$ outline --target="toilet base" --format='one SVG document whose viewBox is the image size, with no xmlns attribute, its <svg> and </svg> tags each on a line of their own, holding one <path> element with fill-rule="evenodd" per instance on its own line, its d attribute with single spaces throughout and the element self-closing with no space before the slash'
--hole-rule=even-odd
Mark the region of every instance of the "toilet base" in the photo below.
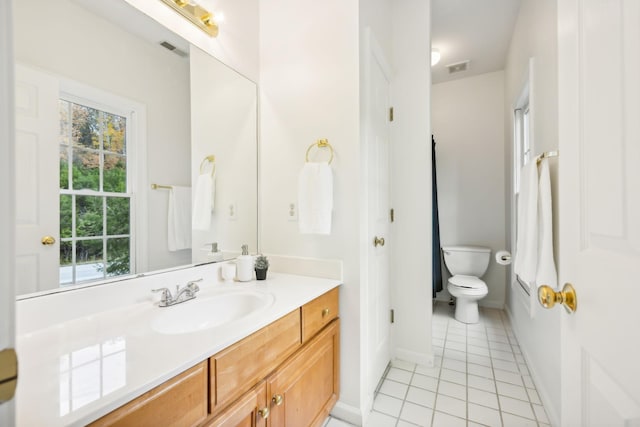
<svg viewBox="0 0 640 427">
<path fill-rule="evenodd" d="M 473 298 L 457 297 L 455 311 L 454 315 L 455 319 L 463 323 L 470 324 L 474 324 L 479 322 L 478 298 Z"/>
</svg>

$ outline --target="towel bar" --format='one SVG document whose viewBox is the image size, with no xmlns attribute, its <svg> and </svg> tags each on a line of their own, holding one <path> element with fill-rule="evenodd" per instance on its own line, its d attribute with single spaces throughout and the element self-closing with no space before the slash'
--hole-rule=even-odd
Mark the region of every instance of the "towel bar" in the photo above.
<svg viewBox="0 0 640 427">
<path fill-rule="evenodd" d="M 309 154 L 311 150 L 313 147 L 324 148 L 329 148 L 330 152 L 330 158 L 328 162 L 330 165 L 332 161 L 334 156 L 334 152 L 333 147 L 329 143 L 327 139 L 321 139 L 316 142 L 310 145 L 307 150 L 306 153 L 306 157 L 305 155 L 306 162 L 309 162 Z"/>
<path fill-rule="evenodd" d="M 173 188 L 172 186 L 162 185 L 157 184 L 153 183 L 152 185 L 151 183 L 151 189 L 155 190 L 158 189 L 167 189 L 171 190 Z"/>
<path fill-rule="evenodd" d="M 553 157 L 557 157 L 559 156 L 559 152 L 557 151 L 547 151 L 549 152 L 544 152 L 538 156 L 536 158 L 536 164 L 539 165 L 542 160 L 542 159 L 547 158 Z"/>
<path fill-rule="evenodd" d="M 202 161 L 199 169 L 201 174 L 203 173 L 203 169 L 205 166 L 207 162 L 208 162 L 212 163 L 212 167 L 211 176 L 213 177 L 215 173 L 216 168 L 215 159 L 215 155 L 207 155 Z"/>
</svg>

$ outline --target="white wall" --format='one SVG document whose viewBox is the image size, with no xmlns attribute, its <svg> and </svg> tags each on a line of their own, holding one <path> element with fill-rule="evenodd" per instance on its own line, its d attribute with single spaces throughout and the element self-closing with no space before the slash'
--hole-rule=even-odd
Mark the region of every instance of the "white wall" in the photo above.
<svg viewBox="0 0 640 427">
<path fill-rule="evenodd" d="M 505 268 L 494 262 L 495 251 L 506 248 L 505 231 L 505 182 L 504 159 L 505 142 L 504 129 L 504 73 L 499 71 L 434 85 L 432 89 L 432 110 L 433 132 L 436 143 L 436 160 L 441 246 L 452 245 L 476 245 L 489 247 L 492 251 L 490 265 L 483 279 L 489 288 L 489 293 L 479 304 L 502 309 L 505 299 Z M 443 266 L 443 291 L 437 294 L 438 300 L 449 300 L 449 295 L 446 289 L 446 280 L 450 275 Z"/>
<path fill-rule="evenodd" d="M 15 3 L 15 39 L 16 61 L 43 69 L 60 77 L 73 80 L 143 104 L 147 110 L 147 181 L 161 184 L 190 185 L 189 65 L 187 60 L 169 52 L 161 47 L 131 35 L 120 28 L 67 0 L 29 0 Z M 191 262 L 190 251 L 170 253 L 167 248 L 167 211 L 168 195 L 166 191 L 154 191 L 147 188 L 141 188 L 142 197 L 147 197 L 149 217 L 146 223 L 148 239 L 148 271 Z M 48 16 L 38 25 L 32 25 L 33 16 Z"/>
<path fill-rule="evenodd" d="M 260 2 L 260 233 L 261 251 L 268 253 L 343 260 L 344 284 L 340 289 L 341 307 L 341 404 L 359 412 L 360 358 L 360 292 L 358 234 L 359 223 L 359 92 L 358 1 L 328 0 L 320 3 L 312 0 L 273 0 Z M 328 138 L 335 151 L 332 167 L 334 175 L 334 203 L 332 231 L 328 236 L 299 234 L 297 222 L 288 220 L 289 203 L 297 201 L 298 174 L 304 162 L 306 149 L 319 138 Z M 317 152 L 318 159 L 328 154 Z"/>
<path fill-rule="evenodd" d="M 431 267 L 431 150 L 430 145 L 431 125 L 429 100 L 431 95 L 430 64 L 430 1 L 416 0 L 394 1 L 391 18 L 392 36 L 392 67 L 394 71 L 391 87 L 391 96 L 394 109 L 394 120 L 391 125 L 392 202 L 396 219 L 392 226 L 392 305 L 395 311 L 395 323 L 392 328 L 396 356 L 402 359 L 428 364 L 432 362 L 431 333 L 432 302 Z"/>
<path fill-rule="evenodd" d="M 534 155 L 558 149 L 557 68 L 557 31 L 556 0 L 523 0 L 511 43 L 505 70 L 505 104 L 505 118 L 507 141 L 505 153 L 506 195 L 509 201 L 512 190 L 511 166 L 513 153 L 512 128 L 513 108 L 529 72 L 529 58 L 533 57 L 533 71 L 530 82 Z M 560 425 L 560 332 L 558 327 L 563 310 L 545 310 L 536 302 L 531 305 L 519 285 L 507 286 L 507 308 L 518 340 L 552 425 Z M 553 201 L 553 219 L 555 255 L 557 261 L 558 247 L 558 178 L 558 161 L 551 159 L 550 165 Z M 506 283 L 514 283 L 509 269 Z M 510 203 L 506 206 L 509 220 L 512 207 Z M 528 305 L 533 307 L 533 319 L 529 315 Z M 507 241 L 511 241 L 513 230 L 509 230 Z M 516 250 L 513 241 L 510 250 Z"/>
</svg>

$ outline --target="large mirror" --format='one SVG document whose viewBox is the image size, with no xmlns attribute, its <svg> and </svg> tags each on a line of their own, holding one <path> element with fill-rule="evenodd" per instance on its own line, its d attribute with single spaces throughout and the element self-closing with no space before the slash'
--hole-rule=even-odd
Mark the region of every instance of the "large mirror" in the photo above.
<svg viewBox="0 0 640 427">
<path fill-rule="evenodd" d="M 215 242 L 223 255 L 247 243 L 254 252 L 257 247 L 257 85 L 120 0 L 101 2 L 86 0 L 23 0 L 14 3 L 16 76 L 17 295 L 46 293 L 116 280 L 148 272 L 220 260 L 222 254 L 210 254 L 211 244 Z M 196 230 L 192 225 L 194 202 L 201 209 Z"/>
</svg>

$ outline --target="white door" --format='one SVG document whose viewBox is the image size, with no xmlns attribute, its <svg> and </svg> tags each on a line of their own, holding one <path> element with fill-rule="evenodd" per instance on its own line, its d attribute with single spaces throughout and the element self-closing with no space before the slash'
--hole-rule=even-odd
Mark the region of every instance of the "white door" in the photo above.
<svg viewBox="0 0 640 427">
<path fill-rule="evenodd" d="M 389 144 L 390 132 L 389 113 L 390 103 L 388 69 L 377 45 L 371 39 L 371 49 L 368 49 L 368 89 L 366 137 L 368 201 L 367 211 L 368 219 L 367 245 L 368 263 L 368 299 L 366 303 L 369 316 L 368 323 L 368 355 L 370 359 L 368 378 L 368 392 L 372 397 L 376 386 L 383 374 L 390 360 L 390 306 L 389 267 L 390 181 L 390 156 Z"/>
<path fill-rule="evenodd" d="M 17 294 L 31 293 L 58 286 L 59 280 L 59 133 L 59 90 L 57 78 L 17 64 L 15 76 L 16 127 L 15 131 L 16 185 L 16 272 Z M 48 241 L 42 242 L 47 236 L 54 238 L 55 242 Z"/>
<path fill-rule="evenodd" d="M 577 310 L 575 314 L 562 316 L 561 332 L 562 344 L 562 425 L 591 427 L 640 426 L 640 278 L 640 2 L 636 0 L 558 0 L 559 66 L 559 124 L 560 248 L 559 267 L 561 283 L 572 282 L 577 294 Z"/>
<path fill-rule="evenodd" d="M 14 132 L 13 75 L 12 28 L 11 2 L 2 1 L 0 5 L 0 201 L 0 259 L 0 352 L 15 347 L 14 294 L 14 213 L 13 207 L 14 193 L 14 164 L 13 160 Z M 14 426 L 14 399 L 9 399 L 12 386 L 4 375 L 6 360 L 2 358 L 0 362 L 2 374 L 0 381 L 0 426 Z"/>
</svg>

